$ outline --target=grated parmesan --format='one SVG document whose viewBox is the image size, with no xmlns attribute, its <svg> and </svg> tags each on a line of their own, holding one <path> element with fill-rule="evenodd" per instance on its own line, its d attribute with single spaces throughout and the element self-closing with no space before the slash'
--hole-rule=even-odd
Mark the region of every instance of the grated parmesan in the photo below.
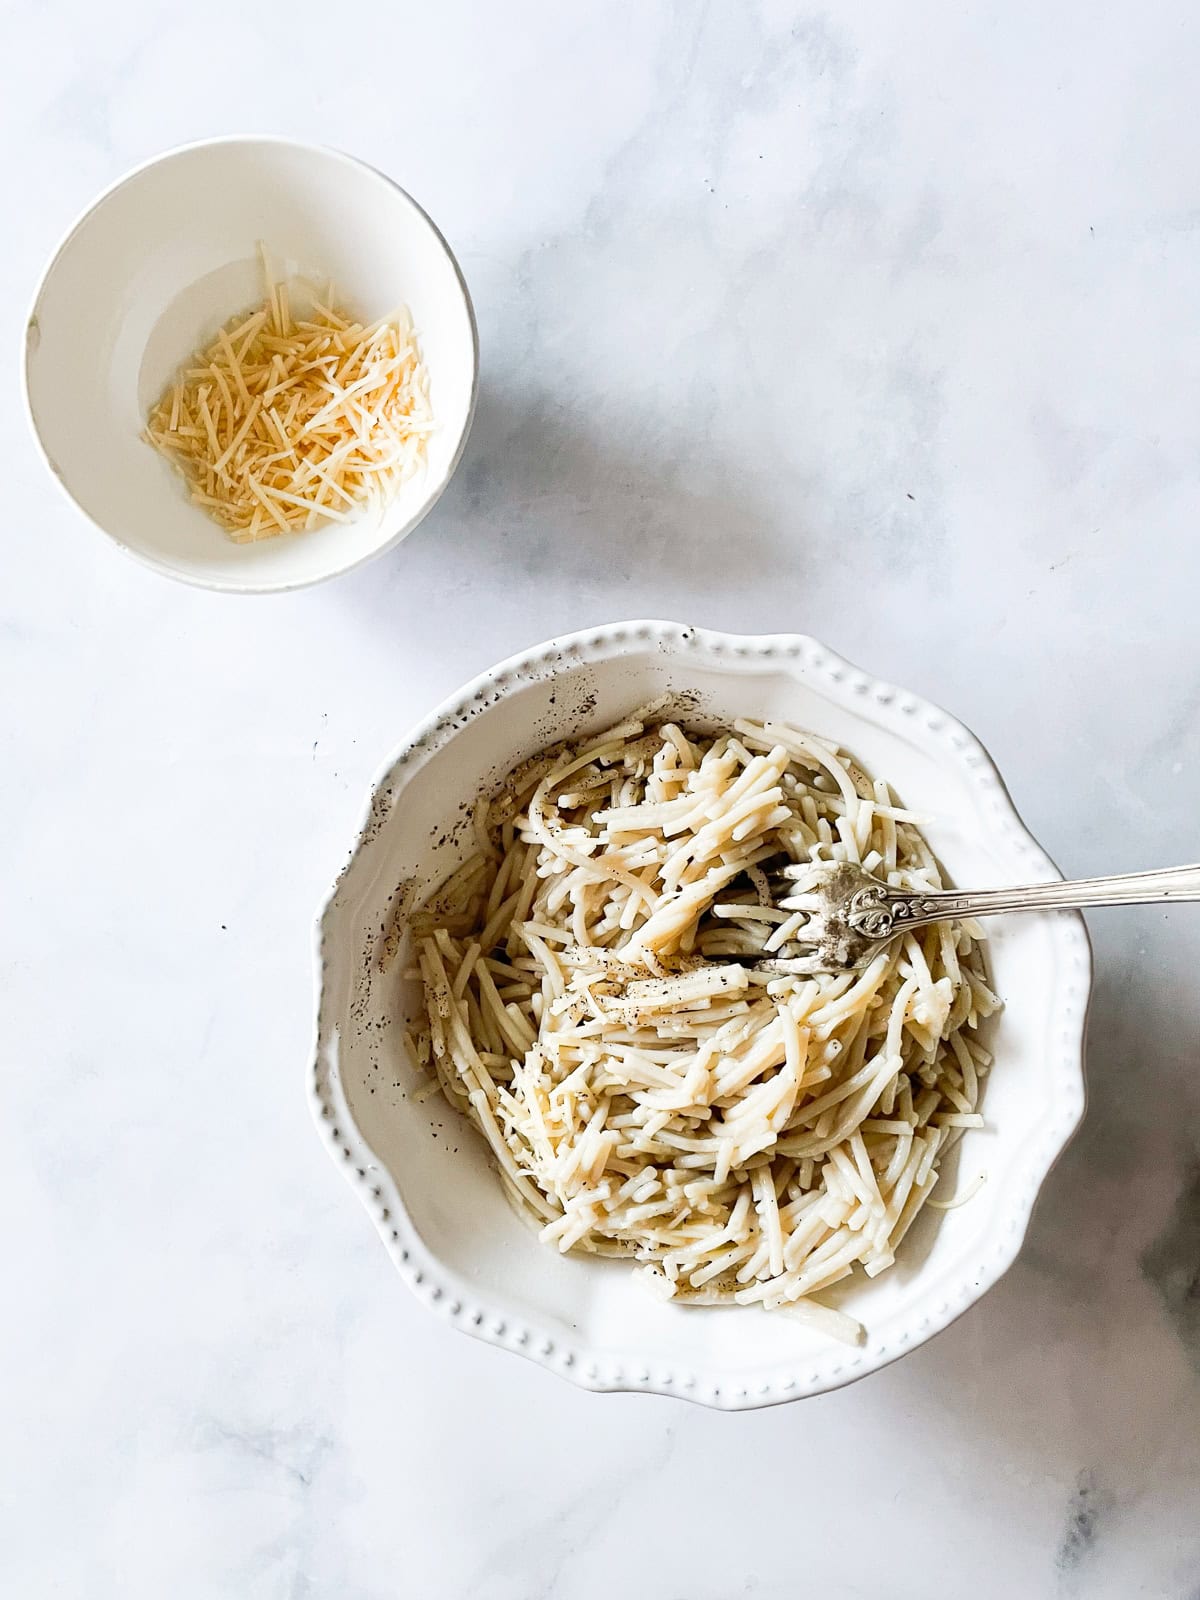
<svg viewBox="0 0 1200 1600">
<path fill-rule="evenodd" d="M 350 520 L 365 508 L 385 502 L 422 464 L 432 423 L 426 372 L 407 311 L 365 326 L 336 307 L 331 289 L 298 317 L 287 282 L 276 282 L 260 245 L 267 300 L 258 311 L 231 320 L 206 349 L 191 357 L 151 411 L 144 436 L 183 474 L 192 502 L 204 508 L 238 543 Z"/>
</svg>

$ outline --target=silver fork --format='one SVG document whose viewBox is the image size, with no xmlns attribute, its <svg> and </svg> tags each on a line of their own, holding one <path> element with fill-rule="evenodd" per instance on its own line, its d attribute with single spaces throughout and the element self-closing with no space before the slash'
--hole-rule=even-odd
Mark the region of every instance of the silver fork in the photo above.
<svg viewBox="0 0 1200 1600">
<path fill-rule="evenodd" d="M 1013 911 L 1074 909 L 1103 906 L 1200 900 L 1200 865 L 1081 880 L 972 891 L 946 890 L 905 890 L 892 887 L 853 863 L 787 865 L 773 875 L 791 885 L 790 892 L 775 902 L 780 910 L 806 914 L 806 919 L 785 940 L 783 952 L 796 945 L 812 953 L 768 955 L 755 964 L 762 970 L 799 975 L 853 971 L 863 968 L 883 946 L 903 932 L 943 920 L 982 917 Z"/>
</svg>

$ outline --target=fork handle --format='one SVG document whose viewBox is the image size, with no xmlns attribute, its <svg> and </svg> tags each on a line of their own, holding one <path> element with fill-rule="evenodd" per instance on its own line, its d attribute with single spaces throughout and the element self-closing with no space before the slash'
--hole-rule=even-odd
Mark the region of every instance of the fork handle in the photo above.
<svg viewBox="0 0 1200 1600">
<path fill-rule="evenodd" d="M 867 890 L 855 896 L 848 918 L 852 927 L 867 936 L 880 937 L 945 919 L 986 916 L 1013 911 L 1075 909 L 1101 906 L 1200 900 L 1200 864 L 1066 882 L 1060 881 L 1025 886 L 968 891 L 908 891 L 889 889 L 878 895 Z"/>
</svg>

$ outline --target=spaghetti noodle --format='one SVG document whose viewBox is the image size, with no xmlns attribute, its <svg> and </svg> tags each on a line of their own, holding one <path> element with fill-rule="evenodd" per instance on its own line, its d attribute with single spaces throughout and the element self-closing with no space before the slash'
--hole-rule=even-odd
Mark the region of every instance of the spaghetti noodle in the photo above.
<svg viewBox="0 0 1200 1600">
<path fill-rule="evenodd" d="M 772 905 L 764 869 L 773 862 L 853 860 L 899 887 L 941 887 L 937 864 L 909 812 L 836 746 L 788 726 L 744 721 L 704 736 L 636 717 L 579 746 L 558 746 L 516 769 L 476 813 L 476 850 L 412 920 L 428 1021 L 415 1046 L 451 1101 L 484 1135 L 508 1194 L 556 1249 L 630 1258 L 675 1301 L 785 1308 L 854 1343 L 863 1336 L 859 1323 L 813 1298 L 860 1267 L 871 1278 L 884 1271 L 937 1182 L 939 1161 L 964 1128 L 979 1125 L 979 1088 L 991 1060 L 975 1029 L 995 1007 L 972 926 L 939 924 L 893 941 L 860 973 L 795 977 L 756 968 L 763 952 L 785 954 L 798 918 Z"/>
</svg>

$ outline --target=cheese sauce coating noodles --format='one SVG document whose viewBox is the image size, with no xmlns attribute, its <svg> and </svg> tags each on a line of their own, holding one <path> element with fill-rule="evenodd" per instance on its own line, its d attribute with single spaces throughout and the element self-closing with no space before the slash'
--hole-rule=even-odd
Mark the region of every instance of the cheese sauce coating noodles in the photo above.
<svg viewBox="0 0 1200 1600">
<path fill-rule="evenodd" d="M 411 921 L 428 1022 L 413 1045 L 450 1100 L 484 1135 L 508 1195 L 556 1249 L 630 1258 L 663 1294 L 681 1302 L 786 1308 L 851 1343 L 864 1336 L 857 1321 L 813 1298 L 859 1268 L 870 1278 L 885 1270 L 938 1180 L 939 1161 L 964 1128 L 982 1124 L 976 1107 L 990 1060 L 976 1025 L 995 1009 L 973 925 L 938 924 L 892 941 L 860 973 L 798 977 L 753 970 L 765 951 L 783 952 L 798 920 L 770 904 L 764 864 L 850 860 L 902 888 L 941 888 L 938 865 L 909 812 L 836 746 L 789 726 L 743 721 L 708 735 L 634 718 L 578 746 L 559 746 L 521 765 L 476 812 L 476 850 Z"/>
</svg>

